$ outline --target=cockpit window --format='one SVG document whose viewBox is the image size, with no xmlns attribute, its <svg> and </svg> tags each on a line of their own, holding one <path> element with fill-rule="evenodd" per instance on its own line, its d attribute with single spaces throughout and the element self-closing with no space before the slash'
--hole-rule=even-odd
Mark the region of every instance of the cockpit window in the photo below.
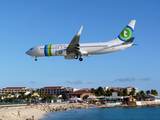
<svg viewBox="0 0 160 120">
<path fill-rule="evenodd" d="M 29 49 L 32 50 L 33 50 L 33 48 Z"/>
</svg>

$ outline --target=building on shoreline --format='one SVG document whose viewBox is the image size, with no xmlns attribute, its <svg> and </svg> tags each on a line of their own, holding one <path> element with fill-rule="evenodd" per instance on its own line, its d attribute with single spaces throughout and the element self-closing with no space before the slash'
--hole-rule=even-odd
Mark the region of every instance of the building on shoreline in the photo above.
<svg viewBox="0 0 160 120">
<path fill-rule="evenodd" d="M 61 96 L 64 98 L 66 98 L 66 94 L 70 92 L 72 92 L 76 89 L 74 88 L 69 87 L 57 86 L 52 86 L 50 87 L 38 88 L 37 91 L 39 92 L 38 95 L 42 95 L 42 93 L 43 93 L 48 96 L 54 95 Z M 27 95 L 33 93 L 37 90 L 34 89 L 32 88 L 20 87 L 8 87 L 4 88 L 1 88 L 0 91 L 0 96 L 4 96 L 8 94 L 10 94 L 10 95 L 18 97 L 20 92 L 24 92 L 26 96 Z"/>
<path fill-rule="evenodd" d="M 127 95 L 128 94 L 132 91 L 132 88 L 135 88 L 135 96 L 137 92 L 138 94 L 138 88 L 132 87 L 126 87 L 127 91 Z"/>
<path fill-rule="evenodd" d="M 104 91 L 107 91 L 108 89 L 111 90 L 111 89 L 118 90 L 120 92 L 121 92 L 125 89 L 127 89 L 127 94 L 129 94 L 132 90 L 132 88 L 135 88 L 135 96 L 137 92 L 138 94 L 138 88 L 132 87 L 127 87 L 123 88 L 119 87 L 104 87 Z"/>
<path fill-rule="evenodd" d="M 91 93 L 92 90 L 90 89 L 81 89 L 83 90 L 78 90 L 73 92 L 67 93 L 66 96 L 68 98 L 76 98 L 74 97 L 80 98 L 81 95 L 87 93 L 85 94 L 90 93 Z"/>
<path fill-rule="evenodd" d="M 104 87 L 104 91 L 107 91 L 108 89 L 111 90 L 112 89 L 117 90 L 121 92 L 122 92 L 124 88 L 118 87 Z"/>
<path fill-rule="evenodd" d="M 4 95 L 9 93 L 14 94 L 12 93 L 16 94 L 19 94 L 21 92 L 27 93 L 31 93 L 36 90 L 32 88 L 20 87 L 8 87 L 0 89 L 0 95 Z"/>
<path fill-rule="evenodd" d="M 67 93 L 72 92 L 73 92 L 74 88 L 68 87 L 64 88 L 63 86 L 49 86 L 51 87 L 47 87 L 36 89 L 39 91 L 39 95 L 42 95 L 44 92 L 44 94 L 49 96 L 54 95 L 63 95 L 61 96 L 65 98 Z"/>
</svg>

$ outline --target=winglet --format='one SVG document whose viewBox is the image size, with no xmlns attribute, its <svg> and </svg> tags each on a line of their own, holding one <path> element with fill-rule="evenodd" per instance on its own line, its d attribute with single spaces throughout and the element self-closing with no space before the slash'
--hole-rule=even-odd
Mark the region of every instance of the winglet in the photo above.
<svg viewBox="0 0 160 120">
<path fill-rule="evenodd" d="M 83 26 L 81 26 L 81 27 L 76 35 L 76 36 L 80 36 L 83 28 Z"/>
</svg>

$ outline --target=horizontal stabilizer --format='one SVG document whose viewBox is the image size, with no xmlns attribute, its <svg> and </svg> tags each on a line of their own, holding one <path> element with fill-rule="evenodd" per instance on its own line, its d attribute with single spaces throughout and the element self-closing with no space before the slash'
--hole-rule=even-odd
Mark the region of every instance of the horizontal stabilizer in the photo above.
<svg viewBox="0 0 160 120">
<path fill-rule="evenodd" d="M 132 44 L 135 45 L 140 45 L 138 44 Z"/>
<path fill-rule="evenodd" d="M 122 44 L 124 45 L 131 44 L 133 41 L 135 37 L 133 37 L 123 43 Z"/>
</svg>

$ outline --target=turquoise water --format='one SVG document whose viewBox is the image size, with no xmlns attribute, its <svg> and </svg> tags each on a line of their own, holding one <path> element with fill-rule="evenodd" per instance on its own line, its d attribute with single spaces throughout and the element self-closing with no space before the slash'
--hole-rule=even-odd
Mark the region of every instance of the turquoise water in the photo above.
<svg viewBox="0 0 160 120">
<path fill-rule="evenodd" d="M 101 108 L 83 109 L 76 109 L 68 111 L 60 112 L 54 112 L 47 115 L 46 113 L 46 117 L 39 120 L 160 120 L 160 107 L 137 107 L 135 108 Z M 74 112 L 77 111 L 77 113 Z"/>
</svg>

